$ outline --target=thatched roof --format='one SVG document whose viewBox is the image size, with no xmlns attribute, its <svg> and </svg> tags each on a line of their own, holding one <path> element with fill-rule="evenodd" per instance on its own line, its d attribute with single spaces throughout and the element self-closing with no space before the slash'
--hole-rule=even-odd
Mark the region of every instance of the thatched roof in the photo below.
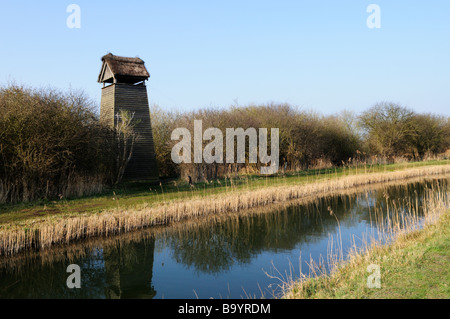
<svg viewBox="0 0 450 319">
<path fill-rule="evenodd" d="M 120 83 L 136 83 L 148 79 L 150 75 L 145 67 L 143 59 L 137 58 L 133 58 L 117 56 L 110 53 L 102 57 L 102 68 L 98 78 L 99 83 L 105 82 L 112 83 L 116 79 Z"/>
</svg>

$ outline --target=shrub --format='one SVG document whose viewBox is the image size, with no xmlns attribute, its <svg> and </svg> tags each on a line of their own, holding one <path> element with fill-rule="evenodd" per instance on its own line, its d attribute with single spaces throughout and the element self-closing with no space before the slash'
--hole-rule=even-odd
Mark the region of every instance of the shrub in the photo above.
<svg viewBox="0 0 450 319">
<path fill-rule="evenodd" d="M 98 117 L 93 110 L 93 103 L 83 93 L 77 92 L 64 93 L 51 89 L 38 90 L 12 84 L 0 89 L 0 202 L 28 201 L 43 198 L 64 197 L 86 195 L 101 191 L 104 186 L 111 178 L 110 172 L 114 170 L 114 157 L 110 153 L 115 151 L 110 137 L 112 132 L 98 121 Z"/>
</svg>

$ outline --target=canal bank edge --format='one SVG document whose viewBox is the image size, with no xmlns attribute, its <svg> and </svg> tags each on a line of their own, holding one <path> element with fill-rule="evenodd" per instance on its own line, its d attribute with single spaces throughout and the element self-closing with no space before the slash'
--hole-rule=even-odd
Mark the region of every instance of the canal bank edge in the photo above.
<svg viewBox="0 0 450 319">
<path fill-rule="evenodd" d="M 236 193 L 213 195 L 206 198 L 183 201 L 174 201 L 153 206 L 145 206 L 139 210 L 116 209 L 93 215 L 83 215 L 70 218 L 49 218 L 23 225 L 10 225 L 0 230 L 0 255 L 12 255 L 25 250 L 36 249 L 45 249 L 55 245 L 68 244 L 75 241 L 98 236 L 110 236 L 157 225 L 163 225 L 184 220 L 195 217 L 224 213 L 238 213 L 243 210 L 259 207 L 266 207 L 281 202 L 307 197 L 314 197 L 329 192 L 337 192 L 354 188 L 365 185 L 383 183 L 417 177 L 423 177 L 450 173 L 450 165 L 441 165 L 401 170 L 392 172 L 363 174 L 336 178 L 309 184 L 269 187 L 255 190 L 243 191 Z"/>
<path fill-rule="evenodd" d="M 431 213 L 440 216 L 435 221 L 427 224 L 422 229 L 413 231 L 401 236 L 389 245 L 375 245 L 363 253 L 354 255 L 346 262 L 340 265 L 338 269 L 330 275 L 324 275 L 314 278 L 310 278 L 289 283 L 289 287 L 282 298 L 287 299 L 450 299 L 450 212 L 447 199 L 447 208 L 441 207 Z M 370 265 L 378 265 L 380 272 L 380 286 L 369 288 L 368 281 L 371 275 Z"/>
</svg>

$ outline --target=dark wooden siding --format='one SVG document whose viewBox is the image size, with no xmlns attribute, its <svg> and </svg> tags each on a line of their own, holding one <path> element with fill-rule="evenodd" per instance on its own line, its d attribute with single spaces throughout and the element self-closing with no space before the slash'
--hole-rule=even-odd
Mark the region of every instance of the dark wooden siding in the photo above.
<svg viewBox="0 0 450 319">
<path fill-rule="evenodd" d="M 126 169 L 124 176 L 124 180 L 136 180 L 159 181 L 158 170 L 154 148 L 149 107 L 146 86 L 142 85 L 132 85 L 117 83 L 104 88 L 102 91 L 101 114 L 101 119 L 106 121 L 110 125 L 114 125 L 115 117 L 119 110 L 123 109 L 135 114 L 135 120 L 139 122 L 135 128 L 139 135 L 139 139 L 136 141 L 132 157 Z"/>
<path fill-rule="evenodd" d="M 101 106 L 100 119 L 100 120 L 105 122 L 112 127 L 113 125 L 114 127 L 114 97 L 115 85 L 112 85 L 102 88 Z"/>
</svg>

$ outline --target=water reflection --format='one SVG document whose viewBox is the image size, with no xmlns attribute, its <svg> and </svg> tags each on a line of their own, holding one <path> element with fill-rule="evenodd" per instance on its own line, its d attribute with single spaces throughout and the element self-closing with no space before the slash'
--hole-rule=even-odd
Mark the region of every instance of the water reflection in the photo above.
<svg viewBox="0 0 450 319">
<path fill-rule="evenodd" d="M 103 250 L 103 255 L 105 263 L 104 268 L 106 276 L 106 283 L 105 294 L 106 298 L 152 298 L 157 294 L 152 285 L 152 277 L 155 241 L 153 237 L 145 241 L 137 243 L 130 243 L 123 245 L 119 244 L 113 247 L 108 247 Z"/>
<path fill-rule="evenodd" d="M 155 240 L 151 238 L 138 242 L 119 242 L 115 245 L 111 245 L 96 249 L 88 249 L 80 254 L 85 256 L 74 259 L 61 255 L 59 259 L 47 264 L 39 258 L 35 258 L 33 263 L 20 267 L 4 268 L 0 270 L 0 297 L 5 298 L 105 298 L 111 299 L 122 298 L 152 298 L 157 294 L 152 285 L 152 277 Z M 82 289 L 68 289 L 66 285 L 67 277 L 71 274 L 66 272 L 67 266 L 73 263 L 77 264 L 81 267 Z"/>
<path fill-rule="evenodd" d="M 289 251 L 305 244 L 310 245 L 331 233 L 335 233 L 337 225 L 336 216 L 342 227 L 348 230 L 363 222 L 368 225 L 373 224 L 380 220 L 388 220 L 387 216 L 386 203 L 389 202 L 398 209 L 417 209 L 417 214 L 422 215 L 422 201 L 424 189 L 434 187 L 446 187 L 448 181 L 442 180 L 434 184 L 431 182 L 410 184 L 399 187 L 394 187 L 350 195 L 342 195 L 319 199 L 309 204 L 288 207 L 271 213 L 267 213 L 229 217 L 222 221 L 214 221 L 204 223 L 201 227 L 197 224 L 181 228 L 176 231 L 168 231 L 165 235 L 168 247 L 173 251 L 173 255 L 176 261 L 194 269 L 199 272 L 210 273 L 218 273 L 228 270 L 236 263 L 250 263 L 252 259 L 263 251 Z M 329 214 L 330 208 L 336 217 Z M 390 214 L 394 213 L 391 208 Z"/>
<path fill-rule="evenodd" d="M 250 211 L 238 216 L 216 216 L 212 218 L 193 220 L 168 227 L 159 227 L 110 239 L 98 239 L 88 243 L 55 249 L 48 252 L 19 256 L 0 262 L 0 298 L 146 298 L 163 297 L 156 292 L 160 290 L 168 297 L 174 296 L 188 298 L 194 295 L 179 295 L 193 290 L 192 285 L 202 283 L 204 297 L 217 297 L 217 288 L 214 283 L 221 280 L 241 282 L 245 268 L 251 275 L 249 279 L 268 284 L 268 279 L 260 269 L 268 267 L 268 259 L 285 254 L 296 255 L 300 249 L 306 254 L 313 252 L 327 255 L 325 241 L 329 235 L 337 232 L 337 217 L 344 237 L 359 236 L 382 220 L 388 220 L 388 205 L 399 210 L 413 210 L 420 216 L 424 191 L 426 188 L 447 189 L 448 179 L 440 179 L 370 190 L 356 194 L 348 194 L 318 199 L 308 204 L 287 206 L 286 202 L 273 212 Z M 81 266 L 82 280 L 82 289 L 68 289 L 66 285 L 67 274 L 66 269 L 71 262 Z M 171 277 L 180 279 L 170 287 L 169 283 Z M 162 262 L 154 263 L 162 255 L 169 256 Z M 352 243 L 345 241 L 346 248 Z M 329 214 L 331 209 L 335 216 Z"/>
</svg>

